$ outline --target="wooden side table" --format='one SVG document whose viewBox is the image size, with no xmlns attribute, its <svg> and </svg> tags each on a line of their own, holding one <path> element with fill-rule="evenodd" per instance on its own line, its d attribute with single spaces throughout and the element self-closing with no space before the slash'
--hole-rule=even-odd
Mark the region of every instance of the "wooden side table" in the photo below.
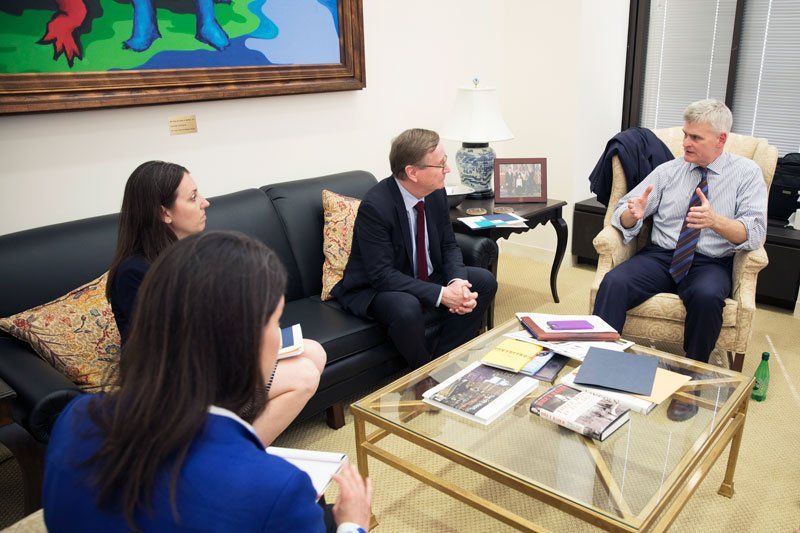
<svg viewBox="0 0 800 533">
<path fill-rule="evenodd" d="M 560 303 L 557 291 L 557 276 L 565 252 L 568 235 L 568 225 L 562 217 L 562 209 L 567 203 L 563 201 L 549 198 L 546 203 L 512 203 L 500 205 L 514 208 L 514 213 L 526 220 L 527 228 L 492 228 L 476 230 L 471 229 L 456 219 L 469 216 L 465 210 L 472 208 L 484 208 L 488 214 L 492 214 L 494 207 L 494 199 L 476 200 L 466 199 L 458 206 L 450 210 L 450 219 L 456 232 L 484 236 L 488 237 L 496 241 L 501 238 L 508 238 L 511 234 L 522 233 L 539 225 L 552 224 L 556 232 L 557 238 L 557 247 L 550 274 L 550 287 L 555 302 Z M 497 277 L 497 267 L 495 263 L 492 273 Z"/>
</svg>

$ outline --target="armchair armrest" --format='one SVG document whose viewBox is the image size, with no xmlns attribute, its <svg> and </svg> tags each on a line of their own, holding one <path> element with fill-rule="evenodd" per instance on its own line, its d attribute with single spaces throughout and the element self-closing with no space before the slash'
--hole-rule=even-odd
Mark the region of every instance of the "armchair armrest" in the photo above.
<svg viewBox="0 0 800 533">
<path fill-rule="evenodd" d="M 611 261 L 612 268 L 627 260 L 635 254 L 637 242 L 635 239 L 625 245 L 621 232 L 612 226 L 607 224 L 593 240 L 593 245 L 600 256 L 609 256 Z"/>
<path fill-rule="evenodd" d="M 745 298 L 748 300 L 752 299 L 752 303 L 751 307 L 754 308 L 755 287 L 758 273 L 769 264 L 769 260 L 766 251 L 762 245 L 758 249 L 750 251 L 740 251 L 736 253 L 734 257 L 732 277 L 732 298 L 742 302 Z"/>
<path fill-rule="evenodd" d="M 481 267 L 491 270 L 491 265 L 495 264 L 499 255 L 499 249 L 495 241 L 487 237 L 473 235 L 460 233 L 455 233 L 456 240 L 461 249 L 465 266 Z"/>
<path fill-rule="evenodd" d="M 0 376 L 16 391 L 17 396 L 12 402 L 12 417 L 37 440 L 46 443 L 49 439 L 52 428 L 58 416 L 66 405 L 81 392 L 76 385 L 49 365 L 32 351 L 28 344 L 5 335 L 0 335 Z"/>
</svg>

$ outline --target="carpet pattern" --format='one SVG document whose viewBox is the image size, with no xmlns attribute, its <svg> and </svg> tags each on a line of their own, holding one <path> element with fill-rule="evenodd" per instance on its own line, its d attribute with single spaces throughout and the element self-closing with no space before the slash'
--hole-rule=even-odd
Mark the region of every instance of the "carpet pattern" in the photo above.
<svg viewBox="0 0 800 533">
<path fill-rule="evenodd" d="M 724 475 L 727 451 L 718 461 L 673 524 L 671 531 L 723 532 L 734 531 L 792 531 L 800 525 L 800 426 L 797 415 L 800 405 L 800 323 L 788 312 L 760 305 L 753 324 L 754 332 L 744 364 L 744 373 L 753 375 L 762 351 L 772 352 L 770 364 L 771 376 L 767 399 L 764 403 L 751 402 L 735 477 L 735 495 L 731 500 L 716 493 Z M 434 489 L 430 488 L 374 459 L 369 459 L 369 466 L 375 489 L 373 508 L 379 523 L 378 531 L 409 532 L 512 531 L 507 526 Z M 502 253 L 499 267 L 499 288 L 496 307 L 496 324 L 509 320 L 517 310 L 569 314 L 588 313 L 589 289 L 595 271 L 589 267 L 562 265 L 558 285 L 561 303 L 555 305 L 549 290 L 549 265 L 523 257 Z M 414 463 L 512 510 L 552 531 L 592 531 L 596 528 L 492 481 L 488 481 L 451 462 L 434 457 L 426 451 L 395 439 L 387 438 L 380 442 L 382 446 Z M 345 452 L 355 461 L 355 442 L 352 415 L 347 410 L 346 426 L 337 431 L 329 430 L 321 415 L 291 426 L 277 441 L 275 445 Z M 41 516 L 38 512 L 10 530 L 17 531 L 41 531 Z M 5 493 L 0 493 L 0 516 L 8 512 Z M 726 365 L 724 354 L 714 353 L 711 362 Z M 335 501 L 337 490 L 333 485 L 326 494 L 329 503 Z M 626 488 L 626 496 L 636 502 L 636 486 Z M 519 442 L 533 454 L 537 453 L 535 443 Z M 657 345 L 659 349 L 679 353 L 678 347 Z M 596 502 L 605 495 L 593 494 Z"/>
</svg>

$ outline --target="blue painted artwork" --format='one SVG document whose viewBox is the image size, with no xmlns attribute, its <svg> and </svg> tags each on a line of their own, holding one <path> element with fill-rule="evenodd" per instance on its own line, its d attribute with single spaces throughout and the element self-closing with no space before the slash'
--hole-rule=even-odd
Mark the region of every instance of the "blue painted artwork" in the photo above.
<svg viewBox="0 0 800 533">
<path fill-rule="evenodd" d="M 339 13 L 341 0 L 59 0 L 55 11 L 49 3 L 26 0 L 0 0 L 0 32 L 3 36 L 0 52 L 0 73 L 88 72 L 129 70 L 245 66 L 341 64 Z"/>
</svg>

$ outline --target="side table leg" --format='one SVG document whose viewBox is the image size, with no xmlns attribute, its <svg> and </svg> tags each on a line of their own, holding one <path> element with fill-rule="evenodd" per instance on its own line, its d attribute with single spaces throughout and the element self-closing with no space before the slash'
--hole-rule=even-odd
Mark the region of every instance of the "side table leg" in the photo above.
<svg viewBox="0 0 800 533">
<path fill-rule="evenodd" d="M 557 247 L 555 256 L 551 270 L 550 281 L 551 290 L 555 303 L 560 303 L 557 290 L 557 277 L 559 269 L 565 253 L 568 235 L 568 227 L 564 219 L 559 216 L 550 220 L 557 234 Z"/>
</svg>

